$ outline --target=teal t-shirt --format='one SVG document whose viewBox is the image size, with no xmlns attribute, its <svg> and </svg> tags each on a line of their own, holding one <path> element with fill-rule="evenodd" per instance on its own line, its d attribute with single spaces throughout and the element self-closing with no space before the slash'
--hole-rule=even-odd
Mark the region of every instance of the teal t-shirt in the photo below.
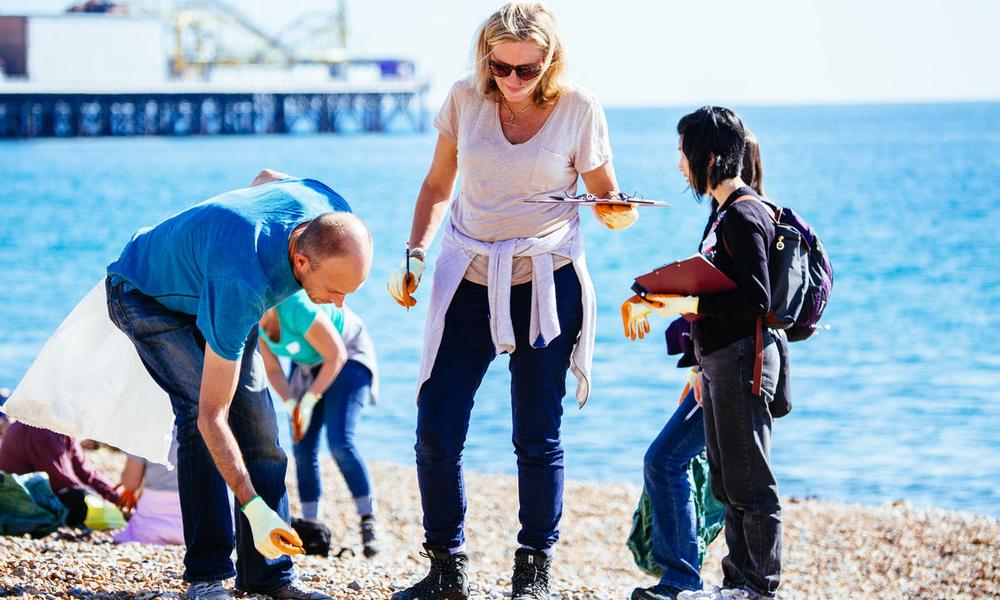
<svg viewBox="0 0 1000 600">
<path fill-rule="evenodd" d="M 312 302 L 303 290 L 286 299 L 275 307 L 280 326 L 280 339 L 276 341 L 269 338 L 263 328 L 260 329 L 259 339 L 265 342 L 275 355 L 286 357 L 299 364 L 310 366 L 320 363 L 323 358 L 306 339 L 305 335 L 320 312 L 326 313 L 339 333 L 343 333 L 344 325 L 344 312 L 334 304 L 317 304 Z"/>
<path fill-rule="evenodd" d="M 140 230 L 125 247 L 118 260 L 109 265 L 107 271 L 113 282 L 124 282 L 127 290 L 137 289 L 172 310 L 196 316 L 197 327 L 213 350 L 227 360 L 238 360 L 249 335 L 265 311 L 302 289 L 293 274 L 288 255 L 288 239 L 295 227 L 328 212 L 351 212 L 348 203 L 337 193 L 321 182 L 310 179 L 287 179 L 267 184 L 236 190 L 214 197 L 169 218 L 153 227 Z"/>
</svg>

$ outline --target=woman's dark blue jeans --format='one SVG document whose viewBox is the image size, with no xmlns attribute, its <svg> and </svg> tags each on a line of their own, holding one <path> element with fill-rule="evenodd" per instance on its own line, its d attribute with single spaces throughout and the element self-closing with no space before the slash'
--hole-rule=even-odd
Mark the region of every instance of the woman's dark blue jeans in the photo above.
<svg viewBox="0 0 1000 600">
<path fill-rule="evenodd" d="M 544 348 L 533 348 L 529 339 L 531 283 L 511 287 L 511 313 L 517 348 L 510 356 L 513 444 L 517 458 L 521 529 L 517 539 L 521 545 L 544 551 L 556 544 L 562 511 L 563 483 L 563 450 L 560 439 L 562 400 L 566 393 L 566 378 L 572 352 L 582 326 L 582 299 L 580 282 L 573 266 L 568 264 L 554 273 L 560 334 Z M 418 479 L 423 510 L 426 542 L 434 547 L 455 548 L 464 544 L 465 488 L 462 470 L 462 455 L 476 391 L 496 353 L 491 339 L 487 287 L 463 279 L 447 311 L 442 341 L 430 377 L 419 391 L 416 454 Z"/>
<path fill-rule="evenodd" d="M 236 587 L 248 592 L 270 592 L 290 583 L 293 577 L 293 565 L 288 555 L 272 560 L 265 559 L 255 548 L 249 524 L 237 506 L 231 508 L 228 489 L 197 427 L 200 388 L 205 342 L 196 325 L 194 316 L 172 311 L 152 298 L 137 291 L 124 292 L 121 284 L 112 284 L 108 279 L 107 290 L 109 315 L 113 323 L 131 339 L 151 376 L 169 395 L 175 417 L 178 445 L 177 474 L 186 549 L 184 579 L 189 582 L 210 582 L 236 576 Z M 279 446 L 276 417 L 264 376 L 263 363 L 257 347 L 257 331 L 255 327 L 249 334 L 243 353 L 237 388 L 230 409 L 228 420 L 255 489 L 262 499 L 287 522 L 289 517 L 285 478 L 287 457 Z M 237 553 L 236 570 L 230 558 L 235 542 Z M 235 541 L 233 526 L 235 516 Z"/>
<path fill-rule="evenodd" d="M 776 480 L 770 464 L 771 431 L 773 420 L 768 406 L 775 392 L 779 371 L 779 350 L 770 333 L 766 332 L 761 395 L 752 395 L 755 355 L 754 337 L 745 338 L 707 355 L 700 354 L 696 340 L 696 355 L 702 368 L 703 388 L 702 396 L 708 459 L 712 473 L 712 493 L 726 506 L 725 535 L 729 553 L 722 561 L 725 587 L 746 587 L 763 596 L 774 596 L 780 582 L 782 543 L 782 520 Z"/>
<path fill-rule="evenodd" d="M 369 369 L 358 361 L 348 360 L 314 409 L 314 415 L 304 436 L 294 447 L 299 494 L 301 502 L 317 502 L 321 495 L 321 482 L 318 456 L 321 430 L 325 427 L 330 451 L 354 499 L 369 498 L 372 494 L 369 476 L 365 463 L 354 442 L 355 430 L 363 407 L 370 395 L 372 375 Z M 293 369 L 308 368 L 293 364 Z"/>
<path fill-rule="evenodd" d="M 694 401 L 694 391 L 689 391 L 647 451 L 644 460 L 644 482 L 652 507 L 652 543 L 653 559 L 664 569 L 660 583 L 684 590 L 699 590 L 703 588 L 698 551 L 697 523 L 694 500 L 688 474 L 689 462 L 705 448 L 704 414 Z"/>
</svg>

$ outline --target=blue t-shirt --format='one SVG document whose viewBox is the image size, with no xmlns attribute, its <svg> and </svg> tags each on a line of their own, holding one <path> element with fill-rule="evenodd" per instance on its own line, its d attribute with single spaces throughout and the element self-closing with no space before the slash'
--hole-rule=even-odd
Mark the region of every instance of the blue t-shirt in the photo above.
<svg viewBox="0 0 1000 600">
<path fill-rule="evenodd" d="M 240 357 L 248 336 L 266 310 L 303 288 L 293 276 L 288 254 L 288 241 L 293 228 L 326 212 L 350 212 L 350 207 L 341 196 L 319 181 L 308 179 L 288 179 L 233 191 L 216 196 L 167 219 L 154 227 L 141 229 L 126 246 L 118 260 L 108 266 L 108 274 L 114 282 L 125 281 L 127 289 L 136 289 L 175 311 L 196 316 L 196 325 L 211 348 L 224 359 L 235 360 Z"/>
</svg>

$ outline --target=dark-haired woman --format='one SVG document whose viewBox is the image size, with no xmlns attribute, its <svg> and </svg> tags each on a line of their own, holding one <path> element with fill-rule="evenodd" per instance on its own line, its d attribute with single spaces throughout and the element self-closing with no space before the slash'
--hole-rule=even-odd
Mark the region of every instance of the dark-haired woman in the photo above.
<svg viewBox="0 0 1000 600">
<path fill-rule="evenodd" d="M 658 584 L 648 588 L 636 588 L 631 595 L 632 600 L 674 600 L 682 591 L 703 589 L 703 581 L 700 574 L 698 531 L 693 495 L 688 475 L 688 464 L 706 448 L 703 413 L 699 409 L 701 402 L 700 368 L 697 364 L 693 348 L 688 347 L 676 366 L 684 368 L 691 367 L 689 392 L 684 395 L 675 411 L 648 449 L 644 458 L 644 484 L 651 502 L 652 524 L 651 535 L 653 558 L 663 571 Z M 749 130 L 745 130 L 746 142 L 741 176 L 756 193 L 763 195 L 763 173 L 760 150 L 757 140 Z M 711 223 L 718 211 L 719 205 L 713 198 Z"/>
<path fill-rule="evenodd" d="M 729 552 L 723 560 L 724 588 L 744 590 L 751 599 L 775 597 L 780 580 L 782 525 L 777 485 L 770 463 L 771 414 L 769 404 L 775 393 L 779 371 L 779 358 L 775 335 L 760 325 L 771 304 L 767 254 L 774 238 L 773 220 L 766 206 L 755 200 L 761 196 L 741 178 L 747 135 L 740 119 L 732 111 L 719 107 L 704 107 L 682 118 L 678 125 L 681 170 L 697 196 L 710 195 L 716 204 L 702 237 L 700 252 L 738 285 L 733 291 L 696 297 L 654 295 L 650 306 L 662 314 L 697 314 L 692 330 L 695 356 L 702 370 L 696 383 L 700 384 L 705 437 L 712 474 L 713 494 L 726 505 L 725 534 Z M 649 331 L 641 301 L 631 297 L 622 308 L 627 330 Z M 758 331 L 761 336 L 762 360 L 756 361 Z"/>
</svg>

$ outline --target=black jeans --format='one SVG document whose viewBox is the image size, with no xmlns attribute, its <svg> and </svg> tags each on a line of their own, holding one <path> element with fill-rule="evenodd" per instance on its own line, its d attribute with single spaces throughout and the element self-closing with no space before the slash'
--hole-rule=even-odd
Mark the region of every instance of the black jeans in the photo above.
<svg viewBox="0 0 1000 600">
<path fill-rule="evenodd" d="M 779 369 L 778 350 L 770 334 L 765 332 L 765 349 L 761 396 L 752 395 L 755 341 L 753 337 L 745 338 L 707 355 L 698 354 L 703 380 L 703 403 L 707 452 L 712 474 L 713 495 L 726 505 L 725 535 L 729 553 L 722 561 L 725 587 L 746 587 L 763 596 L 774 596 L 780 583 L 782 532 L 782 524 L 777 485 L 770 463 L 772 417 L 768 405 L 774 395 Z"/>
</svg>

